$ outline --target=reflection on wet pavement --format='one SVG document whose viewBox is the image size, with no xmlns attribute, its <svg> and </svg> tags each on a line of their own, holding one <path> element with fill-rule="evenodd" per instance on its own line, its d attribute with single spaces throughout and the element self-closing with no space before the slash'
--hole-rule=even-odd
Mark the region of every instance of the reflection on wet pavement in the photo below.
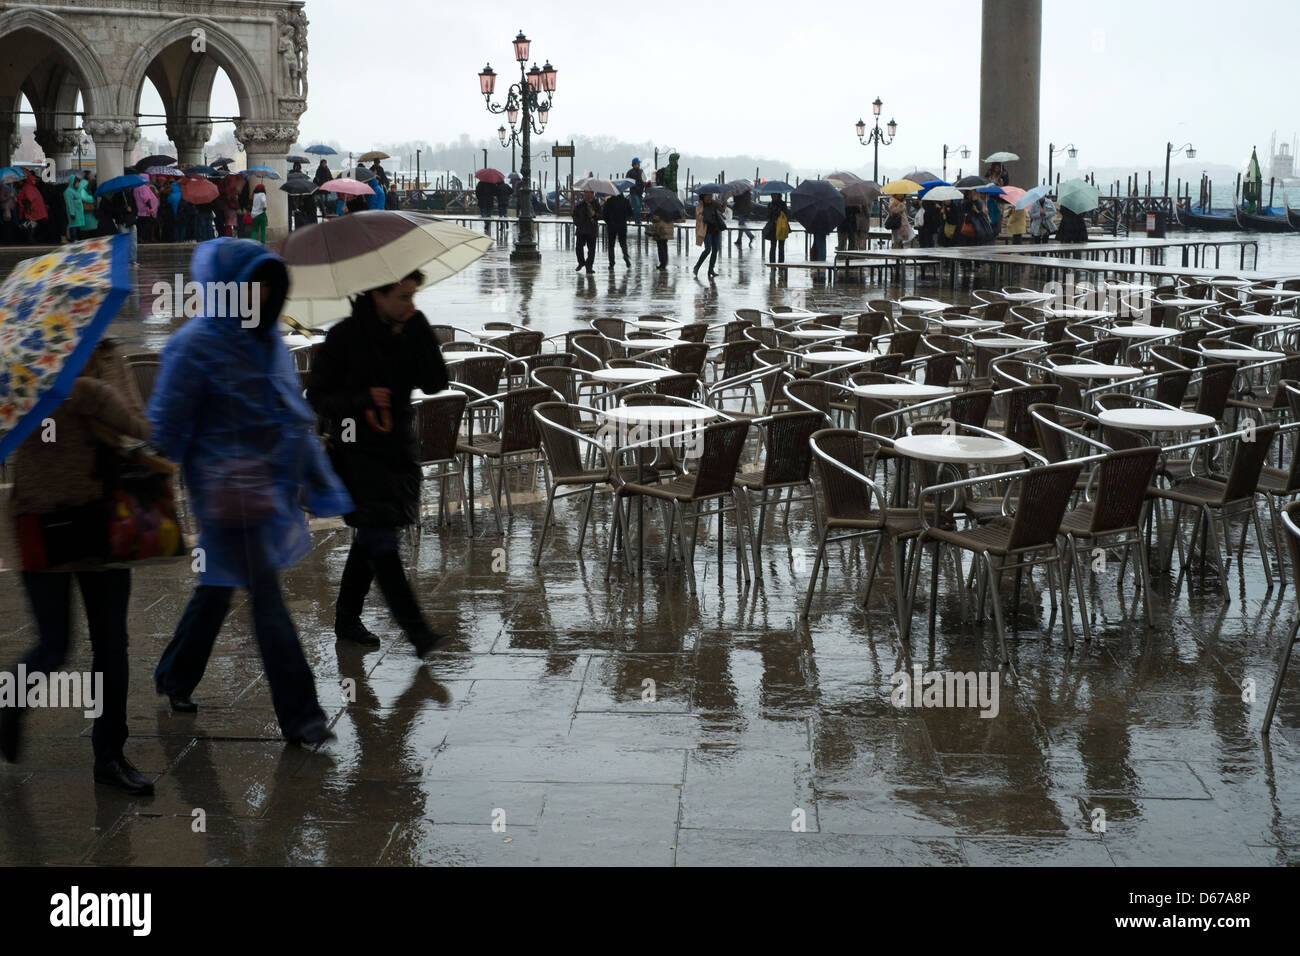
<svg viewBox="0 0 1300 956">
<path fill-rule="evenodd" d="M 800 503 L 765 536 L 762 579 L 747 587 L 710 539 L 700 543 L 697 594 L 687 592 L 679 565 L 666 572 L 656 520 L 650 526 L 645 575 L 603 572 L 608 510 L 597 508 L 595 535 L 577 552 L 578 502 L 563 502 L 540 568 L 531 563 L 541 506 L 520 487 L 504 540 L 486 521 L 467 539 L 458 518 L 439 532 L 433 488 L 427 490 L 425 533 L 404 542 L 407 566 L 432 624 L 455 639 L 422 665 L 372 599 L 364 621 L 386 641 L 371 653 L 333 641 L 333 601 L 350 537 L 337 521 L 317 524 L 311 556 L 285 575 L 285 593 L 339 741 L 319 753 L 287 748 L 279 738 L 245 603 L 238 599 L 196 698 L 198 715 L 174 715 L 153 692 L 151 673 L 194 583 L 187 565 L 151 565 L 133 573 L 129 757 L 158 784 L 155 798 L 134 800 L 91 783 L 89 723 L 78 711 L 32 712 L 23 763 L 0 766 L 0 863 L 126 864 L 840 864 L 1157 865 L 1296 864 L 1300 855 L 1300 674 L 1291 671 L 1269 743 L 1258 733 L 1281 647 L 1297 611 L 1292 589 L 1266 591 L 1252 537 L 1225 604 L 1212 573 L 1156 577 L 1155 628 L 1132 622 L 1132 592 L 1101 575 L 1091 583 L 1094 641 L 1069 653 L 1041 588 L 1024 587 L 996 718 L 970 708 L 895 708 L 890 696 L 895 671 L 989 671 L 997 657 L 991 622 L 963 625 L 950 572 L 941 581 L 936 637 L 929 639 L 924 588 L 911 640 L 901 644 L 892 617 L 888 561 L 863 611 L 864 553 L 835 548 L 810 621 L 797 617 L 808 574 L 795 550 L 815 547 L 811 512 Z M 642 252 L 632 277 L 574 277 L 561 253 L 552 250 L 532 282 L 508 266 L 503 252 L 422 295 L 428 313 L 470 327 L 499 311 L 522 315 L 549 334 L 600 314 L 658 313 L 715 321 L 737 307 L 776 303 L 793 294 L 763 277 L 755 251 L 731 256 L 713 289 L 682 272 L 654 276 Z M 0 661 L 14 661 L 32 639 L 33 623 L 13 571 L 0 589 Z M 878 293 L 852 284 L 824 289 L 796 276 L 809 307 L 854 305 Z M 168 327 L 125 320 L 120 337 L 156 349 Z M 90 667 L 83 621 L 67 669 Z"/>
</svg>

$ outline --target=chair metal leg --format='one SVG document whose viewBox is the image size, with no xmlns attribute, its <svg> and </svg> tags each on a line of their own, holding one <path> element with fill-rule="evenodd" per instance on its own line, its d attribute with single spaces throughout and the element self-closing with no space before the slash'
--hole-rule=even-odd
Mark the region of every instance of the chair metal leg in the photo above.
<svg viewBox="0 0 1300 956">
<path fill-rule="evenodd" d="M 1266 737 L 1270 734 L 1270 727 L 1276 708 L 1293 649 L 1300 634 L 1300 619 L 1292 627 L 1285 646 L 1266 713 L 1262 730 L 1262 734 Z"/>
<path fill-rule="evenodd" d="M 1218 533 L 1208 509 L 1202 508 L 1201 518 L 1205 521 L 1207 533 L 1206 546 L 1213 545 L 1213 557 L 1220 579 L 1221 585 L 1225 599 L 1230 599 L 1230 589 L 1228 583 L 1224 559 Z"/>
<path fill-rule="evenodd" d="M 1154 627 L 1154 623 L 1151 605 L 1151 584 L 1149 570 L 1147 563 L 1147 556 L 1145 540 L 1139 531 L 1134 542 L 1138 551 L 1138 567 L 1135 575 L 1142 592 L 1145 619 L 1148 628 Z"/>
<path fill-rule="evenodd" d="M 1269 590 L 1273 588 L 1273 579 L 1269 559 L 1257 510 L 1252 504 L 1250 511 L 1250 516 L 1254 526 L 1257 540 Z M 1245 537 L 1243 533 L 1243 543 Z"/>
<path fill-rule="evenodd" d="M 581 553 L 585 539 L 585 535 L 593 506 L 596 487 L 593 483 L 590 488 L 580 525 L 580 535 L 578 545 L 578 552 Z"/>
<path fill-rule="evenodd" d="M 869 606 L 871 592 L 884 546 L 884 532 L 875 535 L 876 540 L 872 559 L 868 573 L 863 602 L 864 610 Z"/>
<path fill-rule="evenodd" d="M 937 602 L 939 574 L 942 550 L 942 543 L 936 540 L 932 560 L 930 598 L 928 613 L 929 637 L 933 639 L 935 632 L 937 612 Z"/>
<path fill-rule="evenodd" d="M 1062 619 L 1067 648 L 1072 650 L 1076 644 L 1073 632 L 1073 613 L 1069 596 L 1068 588 L 1065 584 L 1064 558 L 1058 545 L 1056 549 L 1055 564 L 1057 571 L 1057 577 L 1061 583 L 1061 599 Z M 1049 579 L 1049 588 L 1053 586 Z M 1051 564 L 1047 565 L 1050 570 Z"/>
<path fill-rule="evenodd" d="M 999 588 L 991 554 L 982 551 L 981 555 L 985 567 L 991 593 L 990 598 L 993 611 L 994 623 L 996 630 L 1003 664 L 1010 666 L 1010 659 L 1006 641 L 1006 631 L 1000 597 Z"/>
<path fill-rule="evenodd" d="M 1084 577 L 1078 550 L 1078 540 L 1071 535 L 1069 539 L 1069 547 L 1071 554 L 1071 563 L 1074 569 L 1074 582 L 1079 604 L 1085 643 L 1091 643 L 1092 636 L 1089 611 L 1083 586 Z M 1068 590 L 1068 577 L 1066 582 L 1063 586 L 1063 592 Z M 1068 575 L 1068 567 L 1063 573 Z"/>
<path fill-rule="evenodd" d="M 824 555 L 827 535 L 827 531 L 824 529 L 820 532 L 818 548 L 814 560 L 802 615 L 803 620 L 808 618 L 811 601 L 817 585 L 818 575 Z"/>
<path fill-rule="evenodd" d="M 747 584 L 752 581 L 749 564 L 745 557 L 742 538 L 741 513 L 742 505 L 737 491 L 734 487 L 732 491 L 733 515 L 735 530 L 735 542 L 738 570 L 738 577 L 742 570 Z M 719 541 L 719 561 L 721 564 L 721 557 L 723 542 L 720 536 Z M 719 497 L 719 507 L 723 507 L 723 499 Z"/>
</svg>

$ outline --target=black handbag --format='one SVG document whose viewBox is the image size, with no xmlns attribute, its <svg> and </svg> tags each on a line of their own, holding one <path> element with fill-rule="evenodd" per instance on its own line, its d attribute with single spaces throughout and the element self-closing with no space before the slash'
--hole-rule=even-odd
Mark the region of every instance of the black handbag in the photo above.
<svg viewBox="0 0 1300 956">
<path fill-rule="evenodd" d="M 902 223 L 902 219 L 901 214 L 895 213 L 888 216 L 884 223 L 884 228 L 887 230 L 892 231 L 901 227 Z"/>
</svg>

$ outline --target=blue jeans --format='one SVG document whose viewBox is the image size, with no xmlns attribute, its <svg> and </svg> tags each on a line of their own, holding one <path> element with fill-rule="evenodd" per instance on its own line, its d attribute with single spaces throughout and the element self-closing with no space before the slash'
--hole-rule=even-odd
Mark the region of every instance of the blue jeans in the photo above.
<svg viewBox="0 0 1300 956">
<path fill-rule="evenodd" d="M 641 196 L 631 192 L 628 197 L 632 210 L 632 222 L 639 225 L 641 221 L 642 207 L 643 200 Z"/>
<path fill-rule="evenodd" d="M 254 535 L 246 538 L 253 625 L 277 718 L 285 737 L 296 737 L 312 724 L 326 719 L 316 696 L 315 681 L 302 650 L 297 631 L 282 598 L 278 574 L 268 563 Z M 229 611 L 234 588 L 203 585 L 197 586 L 171 641 L 155 670 L 155 685 L 160 694 L 189 697 L 200 683 L 217 637 Z"/>
<path fill-rule="evenodd" d="M 826 257 L 826 234 L 822 233 L 814 233 L 809 257 L 811 261 L 825 261 Z"/>
</svg>

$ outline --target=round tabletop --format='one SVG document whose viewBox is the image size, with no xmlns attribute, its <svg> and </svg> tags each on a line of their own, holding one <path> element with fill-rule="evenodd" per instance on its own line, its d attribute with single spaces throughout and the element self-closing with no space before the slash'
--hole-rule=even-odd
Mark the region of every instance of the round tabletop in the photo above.
<svg viewBox="0 0 1300 956">
<path fill-rule="evenodd" d="M 638 329 L 656 331 L 679 329 L 683 327 L 683 323 L 668 320 L 652 319 L 632 319 L 627 321 L 626 325 Z"/>
<path fill-rule="evenodd" d="M 1253 288 L 1249 290 L 1249 295 L 1257 297 L 1265 297 L 1289 299 L 1290 298 L 1300 298 L 1300 291 L 1274 288 L 1266 289 Z"/>
<path fill-rule="evenodd" d="M 1052 374 L 1068 378 L 1089 380 L 1094 379 L 1118 379 L 1136 376 L 1143 374 L 1143 370 L 1132 366 L 1101 364 L 1080 363 L 1078 364 L 1064 364 L 1051 367 Z"/>
<path fill-rule="evenodd" d="M 880 383 L 857 386 L 853 390 L 855 394 L 863 397 L 899 401 L 922 401 L 956 394 L 957 390 L 951 387 L 913 383 Z"/>
<path fill-rule="evenodd" d="M 308 346 L 326 341 L 324 335 L 310 337 L 296 333 L 292 333 L 283 336 L 284 344 L 290 349 Z"/>
<path fill-rule="evenodd" d="M 837 365 L 868 361 L 880 358 L 882 354 L 874 351 L 840 350 L 838 351 L 816 351 L 804 353 L 803 359 L 811 364 L 828 365 Z"/>
<path fill-rule="evenodd" d="M 600 382 L 626 384 L 656 381 L 662 378 L 678 374 L 670 369 L 655 369 L 631 367 L 629 368 L 605 368 L 594 370 L 588 376 Z"/>
<path fill-rule="evenodd" d="M 446 364 L 454 364 L 470 359 L 490 357 L 504 357 L 501 352 L 484 350 L 466 350 L 460 351 L 444 352 L 444 360 Z"/>
<path fill-rule="evenodd" d="M 796 339 L 812 341 L 840 338 L 852 333 L 834 329 L 787 329 L 780 333 Z"/>
<path fill-rule="evenodd" d="M 690 406 L 664 405 L 637 405 L 635 406 L 621 406 L 600 412 L 602 416 L 611 421 L 626 424 L 679 424 L 687 426 L 709 421 L 720 416 L 715 410 L 697 408 Z"/>
<path fill-rule="evenodd" d="M 947 318 L 937 317 L 930 320 L 935 322 L 944 328 L 975 331 L 980 330 L 993 330 L 1004 327 L 1004 323 L 989 320 L 970 318 Z"/>
<path fill-rule="evenodd" d="M 1045 342 L 1021 338 L 1013 336 L 995 336 L 991 337 L 971 339 L 975 347 L 1004 350 L 1027 349 L 1037 347 L 1047 347 Z"/>
<path fill-rule="evenodd" d="M 1261 362 L 1284 359 L 1286 353 L 1248 348 L 1211 348 L 1201 350 L 1204 356 L 1221 361 L 1232 361 Z"/>
<path fill-rule="evenodd" d="M 1114 326 L 1109 330 L 1109 334 L 1124 338 L 1144 339 L 1171 336 L 1179 333 L 1178 329 L 1168 329 L 1161 327 L 1142 324 L 1134 324 L 1123 326 Z"/>
<path fill-rule="evenodd" d="M 1045 309 L 1046 314 L 1054 318 L 1089 319 L 1097 319 L 1109 317 L 1115 314 L 1114 310 L 1071 308 Z"/>
<path fill-rule="evenodd" d="M 1017 302 L 1031 302 L 1046 301 L 1053 298 L 1053 293 L 1025 291 L 1024 292 L 1004 293 L 1000 293 L 1003 297 L 1009 300 Z"/>
<path fill-rule="evenodd" d="M 1217 299 L 1207 299 L 1191 298 L 1178 296 L 1169 298 L 1161 299 L 1155 301 L 1155 305 L 1170 305 L 1181 308 L 1186 308 L 1208 306 L 1213 306 L 1221 304 Z"/>
<path fill-rule="evenodd" d="M 1207 415 L 1174 409 L 1164 409 L 1143 407 L 1104 410 L 1097 417 L 1102 424 L 1130 429 L 1154 431 L 1190 431 L 1208 428 L 1216 425 L 1216 419 Z"/>
<path fill-rule="evenodd" d="M 665 348 L 678 345 L 687 344 L 685 340 L 674 337 L 664 337 L 660 338 L 620 340 L 616 343 L 627 349 L 638 350 Z"/>
<path fill-rule="evenodd" d="M 912 299 L 900 300 L 899 307 L 905 311 L 918 312 L 927 312 L 940 311 L 944 309 L 951 308 L 951 304 L 945 303 L 936 300 L 923 298 L 921 299 Z"/>
<path fill-rule="evenodd" d="M 1219 279 L 1201 280 L 1198 284 L 1222 288 L 1239 288 L 1247 286 L 1250 284 L 1249 280 L 1230 278 L 1217 278 Z"/>
<path fill-rule="evenodd" d="M 1103 287 L 1107 290 L 1112 290 L 1122 292 L 1152 292 L 1156 291 L 1157 287 L 1146 283 L 1126 282 L 1113 282 L 1105 281 Z"/>
<path fill-rule="evenodd" d="M 452 388 L 448 388 L 434 393 L 427 393 L 417 389 L 411 390 L 410 397 L 413 402 L 428 399 L 436 399 L 454 396 L 466 396 L 466 393 L 458 389 Z"/>
<path fill-rule="evenodd" d="M 968 464 L 973 462 L 1004 463 L 1019 461 L 1026 455 L 1026 449 L 1014 442 L 1003 438 L 979 436 L 937 435 L 907 435 L 897 439 L 893 446 L 895 451 L 910 458 L 940 463 Z"/>
<path fill-rule="evenodd" d="M 1231 316 L 1232 321 L 1240 325 L 1264 327 L 1283 327 L 1300 325 L 1300 319 L 1289 317 L 1257 315 L 1255 316 Z"/>
<path fill-rule="evenodd" d="M 467 330 L 468 334 L 474 338 L 486 341 L 502 338 L 509 336 L 515 330 L 487 329 L 480 328 Z"/>
</svg>

